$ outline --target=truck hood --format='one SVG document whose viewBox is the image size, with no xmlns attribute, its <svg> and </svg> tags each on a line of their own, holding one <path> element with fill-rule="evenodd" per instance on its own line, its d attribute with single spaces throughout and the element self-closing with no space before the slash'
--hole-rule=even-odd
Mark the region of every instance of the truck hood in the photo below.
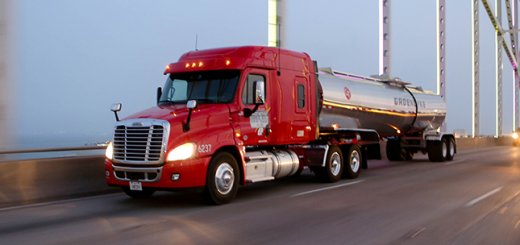
<svg viewBox="0 0 520 245">
<path fill-rule="evenodd" d="M 131 119 L 147 118 L 150 119 L 157 119 L 169 121 L 171 123 L 172 118 L 179 117 L 187 117 L 188 111 L 189 111 L 185 104 L 181 104 L 175 105 L 164 105 L 152 107 L 140 112 L 130 115 L 122 120 Z M 201 107 L 204 107 L 208 105 L 200 105 L 196 110 L 200 110 Z"/>
<path fill-rule="evenodd" d="M 170 126 L 170 130 L 168 140 L 168 149 L 171 149 L 184 142 L 195 142 L 202 141 L 198 138 L 206 138 L 216 134 L 215 130 L 219 128 L 225 128 L 231 130 L 230 123 L 230 107 L 226 104 L 199 104 L 192 112 L 190 123 L 189 122 L 190 129 L 186 133 L 183 129 L 183 125 L 187 120 L 189 110 L 185 104 L 181 105 L 164 105 L 152 107 L 145 110 L 129 116 L 122 120 L 135 119 L 157 119 L 169 122 Z M 226 129 L 226 134 L 232 135 L 232 131 L 228 131 Z"/>
</svg>

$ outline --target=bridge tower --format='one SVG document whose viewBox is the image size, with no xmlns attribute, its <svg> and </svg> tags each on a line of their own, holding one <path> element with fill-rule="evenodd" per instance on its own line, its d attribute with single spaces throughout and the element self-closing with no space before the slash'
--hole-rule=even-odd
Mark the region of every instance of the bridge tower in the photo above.
<svg viewBox="0 0 520 245">
<path fill-rule="evenodd" d="M 287 0 L 268 0 L 268 46 L 273 47 L 278 47 L 282 48 L 286 46 L 285 41 L 286 43 L 286 22 L 284 19 L 286 6 L 285 5 Z"/>
<path fill-rule="evenodd" d="M 9 56 L 10 51 L 8 47 L 10 40 L 10 29 L 9 31 L 10 23 L 10 19 L 12 11 L 10 11 L 11 5 L 10 0 L 0 0 L 0 149 L 8 145 L 10 140 L 8 127 L 9 123 L 8 112 L 9 93 L 10 89 L 9 82 L 10 77 L 9 71 L 10 71 L 9 67 L 10 63 Z"/>
</svg>

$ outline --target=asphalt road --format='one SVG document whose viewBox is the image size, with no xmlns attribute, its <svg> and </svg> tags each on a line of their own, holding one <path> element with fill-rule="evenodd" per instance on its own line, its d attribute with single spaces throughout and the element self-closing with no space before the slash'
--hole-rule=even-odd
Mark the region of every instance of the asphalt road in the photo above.
<svg viewBox="0 0 520 245">
<path fill-rule="evenodd" d="M 237 244 L 241 243 L 250 244 L 520 244 L 520 148 L 506 147 L 495 147 L 460 152 L 452 163 L 431 163 L 424 158 L 410 162 L 370 161 L 368 170 L 364 171 L 358 179 L 329 184 L 317 183 L 311 173 L 304 172 L 302 176 L 252 185 L 240 189 L 236 200 L 231 204 L 220 206 L 207 206 L 197 193 L 176 193 L 162 192 L 147 200 L 132 200 L 121 193 L 54 202 L 0 209 L 0 244 Z"/>
</svg>

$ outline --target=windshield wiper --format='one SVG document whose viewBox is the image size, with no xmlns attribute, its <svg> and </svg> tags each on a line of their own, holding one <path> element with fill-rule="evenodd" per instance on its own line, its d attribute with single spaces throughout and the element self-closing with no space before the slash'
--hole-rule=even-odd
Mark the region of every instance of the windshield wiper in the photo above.
<svg viewBox="0 0 520 245">
<path fill-rule="evenodd" d="M 161 100 L 163 101 L 159 101 L 159 104 L 179 104 L 179 102 L 177 101 L 165 100 Z"/>
</svg>

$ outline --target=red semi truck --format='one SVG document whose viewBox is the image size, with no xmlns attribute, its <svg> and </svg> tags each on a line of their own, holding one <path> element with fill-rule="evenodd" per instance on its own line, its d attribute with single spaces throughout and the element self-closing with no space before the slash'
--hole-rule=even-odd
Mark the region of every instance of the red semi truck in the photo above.
<svg viewBox="0 0 520 245">
<path fill-rule="evenodd" d="M 445 104 L 439 96 L 398 80 L 386 80 L 349 74 L 326 69 L 318 70 L 317 65 L 308 54 L 270 47 L 246 46 L 187 52 L 177 62 L 168 65 L 164 73 L 168 77 L 164 87 L 157 90 L 157 105 L 120 120 L 117 113 L 122 107 L 117 103 L 112 109 L 116 116 L 113 141 L 107 147 L 105 165 L 106 182 L 110 185 L 122 187 L 125 193 L 134 198 L 150 197 L 156 190 L 176 190 L 190 188 L 200 188 L 211 203 L 218 204 L 230 202 L 235 196 L 240 185 L 297 175 L 307 166 L 322 182 L 335 182 L 343 178 L 357 178 L 369 159 L 380 159 L 380 141 L 387 141 L 386 154 L 390 160 L 410 160 L 417 151 L 427 153 L 431 161 L 453 160 L 456 149 L 454 135 L 438 132 L 446 114 Z"/>
</svg>

